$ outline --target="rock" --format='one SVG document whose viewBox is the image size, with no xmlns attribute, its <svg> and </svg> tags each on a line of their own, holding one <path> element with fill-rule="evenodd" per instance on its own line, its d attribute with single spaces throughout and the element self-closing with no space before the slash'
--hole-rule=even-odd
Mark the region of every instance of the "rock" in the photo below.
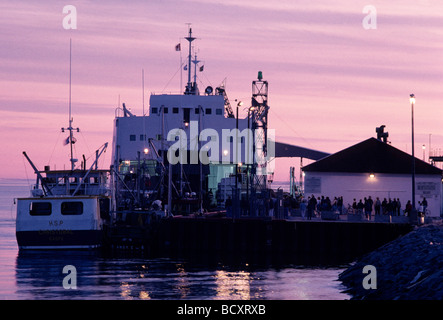
<svg viewBox="0 0 443 320">
<path fill-rule="evenodd" d="M 364 256 L 339 275 L 339 280 L 349 289 L 345 290 L 355 299 L 373 299 L 377 300 L 408 299 L 420 300 L 425 299 L 439 300 L 443 299 L 443 227 L 439 225 L 427 225 L 418 227 L 406 235 L 391 242 Z M 365 265 L 373 265 L 376 269 L 377 289 L 364 289 L 363 281 L 367 275 L 362 272 Z"/>
</svg>

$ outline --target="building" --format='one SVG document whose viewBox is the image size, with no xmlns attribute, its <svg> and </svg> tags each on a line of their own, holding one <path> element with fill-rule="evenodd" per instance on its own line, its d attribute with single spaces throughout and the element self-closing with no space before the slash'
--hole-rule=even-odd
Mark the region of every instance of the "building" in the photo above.
<svg viewBox="0 0 443 320">
<path fill-rule="evenodd" d="M 305 176 L 305 195 L 328 196 L 331 200 L 335 197 L 342 196 L 344 205 L 352 204 L 353 199 L 359 200 L 370 196 L 374 201 L 378 197 L 382 202 L 385 197 L 389 202 L 390 198 L 400 199 L 402 209 L 404 209 L 407 202 L 412 199 L 412 156 L 382 141 L 374 138 L 370 138 L 355 145 L 319 160 L 302 168 Z M 425 197 L 428 203 L 428 216 L 440 217 L 442 210 L 442 170 L 435 167 L 415 157 L 415 180 L 416 208 Z"/>
</svg>

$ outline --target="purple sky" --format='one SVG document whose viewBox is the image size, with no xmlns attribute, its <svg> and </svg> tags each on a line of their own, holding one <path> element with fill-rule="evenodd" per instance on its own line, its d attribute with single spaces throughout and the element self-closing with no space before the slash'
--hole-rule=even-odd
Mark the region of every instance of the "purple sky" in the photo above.
<svg viewBox="0 0 443 320">
<path fill-rule="evenodd" d="M 59 169 L 68 166 L 69 149 L 61 144 L 66 135 L 59 131 L 68 124 L 69 37 L 73 40 L 72 105 L 75 126 L 81 128 L 76 149 L 78 159 L 83 154 L 90 155 L 106 141 L 111 143 L 114 112 L 120 98 L 137 116 L 142 113 L 141 69 L 145 74 L 145 104 L 147 109 L 150 92 L 177 92 L 180 88 L 180 73 L 173 77 L 179 67 L 180 55 L 173 48 L 186 34 L 188 21 L 192 24 L 200 59 L 204 61 L 205 71 L 199 75 L 200 88 L 210 85 L 217 86 L 226 78 L 227 91 L 231 100 L 250 101 L 252 82 L 260 69 L 269 83 L 270 127 L 276 130 L 277 140 L 332 153 L 376 135 L 375 127 L 385 124 L 393 146 L 411 153 L 411 112 L 408 98 L 410 93 L 415 93 L 417 100 L 415 111 L 416 155 L 421 159 L 423 143 L 428 156 L 430 134 L 432 151 L 443 149 L 443 89 L 443 2 L 431 1 L 330 1 L 260 1 L 256 0 L 194 1 L 141 1 L 74 1 L 65 3 L 58 1 L 3 1 L 0 5 L 0 112 L 0 178 L 33 178 L 32 169 L 23 160 L 22 151 L 26 151 L 40 169 L 49 163 Z M 64 5 L 74 5 L 77 10 L 77 30 L 65 30 L 62 26 Z M 377 9 L 377 29 L 365 30 L 361 24 L 366 14 L 361 11 L 368 4 Z M 289 165 L 299 166 L 299 159 L 280 160 L 275 180 L 287 180 Z M 111 155 L 110 147 L 101 165 L 109 166 Z"/>
</svg>

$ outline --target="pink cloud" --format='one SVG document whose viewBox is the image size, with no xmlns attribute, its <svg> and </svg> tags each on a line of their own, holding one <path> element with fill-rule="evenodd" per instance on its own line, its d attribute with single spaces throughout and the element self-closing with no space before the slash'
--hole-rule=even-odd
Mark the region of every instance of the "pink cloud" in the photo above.
<svg viewBox="0 0 443 320">
<path fill-rule="evenodd" d="M 393 144 L 403 149 L 410 148 L 410 115 L 408 95 L 413 92 L 417 95 L 416 125 L 417 145 L 428 144 L 428 135 L 432 134 L 434 148 L 440 148 L 443 143 L 440 120 L 443 116 L 440 106 L 443 96 L 440 89 L 443 71 L 442 56 L 443 21 L 438 13 L 443 11 L 443 5 L 422 1 L 397 4 L 374 1 L 378 16 L 377 30 L 364 30 L 361 25 L 363 4 L 349 1 L 330 2 L 258 1 L 175 1 L 155 2 L 135 1 L 130 4 L 120 1 L 101 3 L 89 1 L 74 1 L 78 14 L 78 30 L 62 29 L 62 3 L 55 1 L 40 3 L 21 1 L 1 5 L 0 63 L 1 72 L 0 87 L 1 147 L 10 151 L 0 157 L 2 165 L 1 177 L 23 176 L 22 150 L 33 150 L 35 161 L 43 166 L 48 160 L 45 154 L 52 151 L 60 127 L 64 126 L 67 118 L 69 38 L 73 39 L 73 108 L 76 123 L 91 140 L 92 149 L 112 139 L 112 121 L 119 97 L 141 115 L 141 68 L 145 70 L 146 102 L 150 91 L 178 91 L 180 82 L 179 75 L 171 79 L 179 66 L 179 55 L 173 47 L 186 33 L 186 22 L 192 22 L 200 57 L 205 60 L 205 76 L 200 79 L 203 84 L 219 85 L 226 77 L 229 98 L 250 101 L 251 82 L 260 69 L 270 84 L 270 126 L 276 128 L 281 140 L 328 152 L 334 152 L 374 135 L 376 126 L 386 124 Z M 62 166 L 64 153 L 61 149 L 57 166 Z M 288 170 L 282 169 L 280 177 L 286 179 Z"/>
</svg>

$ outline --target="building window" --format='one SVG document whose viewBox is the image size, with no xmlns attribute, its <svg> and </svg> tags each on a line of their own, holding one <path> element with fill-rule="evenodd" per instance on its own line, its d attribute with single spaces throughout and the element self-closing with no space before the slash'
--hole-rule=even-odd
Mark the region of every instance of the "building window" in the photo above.
<svg viewBox="0 0 443 320">
<path fill-rule="evenodd" d="M 146 135 L 144 134 L 140 134 L 140 141 L 146 141 Z"/>
<path fill-rule="evenodd" d="M 212 109 L 210 108 L 206 108 L 205 110 L 205 114 L 208 115 L 212 114 Z"/>
<path fill-rule="evenodd" d="M 30 205 L 30 209 L 29 211 L 31 216 L 44 216 L 51 215 L 52 209 L 52 204 L 49 202 L 31 202 Z"/>
<path fill-rule="evenodd" d="M 167 107 L 163 107 L 163 112 L 164 114 L 168 114 L 168 108 Z"/>
<path fill-rule="evenodd" d="M 131 142 L 132 141 L 136 141 L 136 135 L 135 134 L 131 134 L 129 138 Z"/>
<path fill-rule="evenodd" d="M 186 126 L 186 122 L 189 126 L 190 120 L 190 115 L 191 109 L 189 108 L 183 108 L 183 121 L 185 124 Z"/>
<path fill-rule="evenodd" d="M 83 203 L 78 201 L 74 202 L 62 202 L 61 207 L 61 214 L 64 215 L 79 215 L 83 214 Z"/>
<path fill-rule="evenodd" d="M 152 114 L 157 114 L 158 112 L 158 108 L 156 107 L 152 107 L 151 110 Z"/>
<path fill-rule="evenodd" d="M 179 108 L 178 107 L 174 107 L 173 109 L 173 113 L 176 114 L 180 113 L 179 112 Z"/>
<path fill-rule="evenodd" d="M 223 109 L 219 108 L 217 108 L 216 111 L 216 115 L 223 115 Z"/>
</svg>

